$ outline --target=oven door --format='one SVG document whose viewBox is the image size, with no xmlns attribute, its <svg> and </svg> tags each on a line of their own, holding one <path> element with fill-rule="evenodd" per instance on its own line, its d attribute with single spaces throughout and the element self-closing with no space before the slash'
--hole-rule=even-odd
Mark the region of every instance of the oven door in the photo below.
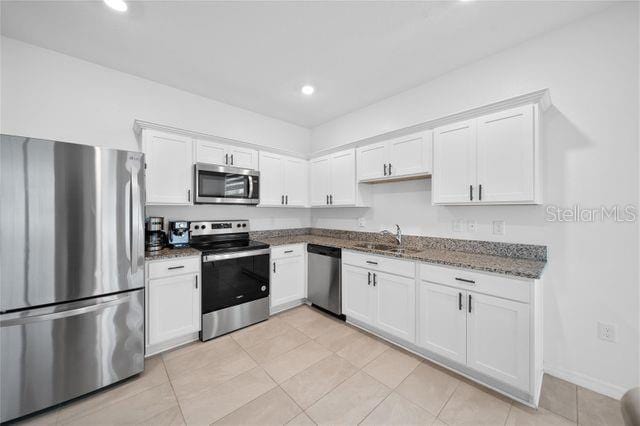
<svg viewBox="0 0 640 426">
<path fill-rule="evenodd" d="M 263 298 L 268 297 L 269 293 L 269 258 L 270 248 L 240 252 L 205 256 L 202 263 L 202 315 L 211 312 Z"/>
<path fill-rule="evenodd" d="M 259 172 L 255 170 L 206 164 L 200 163 L 195 164 L 195 204 L 259 204 Z"/>
</svg>

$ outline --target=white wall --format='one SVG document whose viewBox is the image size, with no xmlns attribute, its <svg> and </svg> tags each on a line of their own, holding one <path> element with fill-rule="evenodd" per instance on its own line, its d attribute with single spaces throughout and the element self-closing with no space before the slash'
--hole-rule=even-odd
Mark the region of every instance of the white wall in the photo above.
<svg viewBox="0 0 640 426">
<path fill-rule="evenodd" d="M 282 149 L 303 154 L 309 153 L 309 133 L 308 129 L 192 94 L 65 55 L 8 38 L 1 37 L 1 98 L 0 133 L 72 142 L 120 149 L 141 150 L 132 129 L 134 120 L 139 119 L 170 126 L 258 144 L 270 148 Z M 146 215 L 158 215 L 173 219 L 222 219 L 227 218 L 250 219 L 253 230 L 272 226 L 285 227 L 309 226 L 310 216 L 309 210 L 262 209 L 228 206 L 196 206 L 192 207 L 149 207 Z"/>
<path fill-rule="evenodd" d="M 599 14 L 454 71 L 428 83 L 315 128 L 312 133 L 312 152 L 334 147 L 538 89 L 549 88 L 554 106 L 544 115 L 544 188 L 546 205 L 595 207 L 630 203 L 638 205 L 638 48 L 638 4 L 627 3 L 612 7 Z M 399 223 L 407 233 L 428 235 L 547 244 L 549 251 L 549 261 L 545 274 L 545 367 L 550 372 L 596 390 L 616 396 L 628 388 L 639 384 L 639 321 L 638 224 L 592 223 L 561 224 L 545 222 L 545 206 L 434 207 L 430 205 L 431 189 L 430 180 L 374 185 L 372 209 L 316 210 L 312 212 L 312 226 L 358 230 L 357 217 L 365 217 L 367 230 L 375 231 Z M 618 343 L 609 343 L 597 339 L 597 320 L 618 325 Z M 476 234 L 452 233 L 453 218 L 478 220 L 479 230 Z M 490 225 L 494 219 L 506 219 L 507 235 L 500 237 L 491 234 Z"/>
</svg>

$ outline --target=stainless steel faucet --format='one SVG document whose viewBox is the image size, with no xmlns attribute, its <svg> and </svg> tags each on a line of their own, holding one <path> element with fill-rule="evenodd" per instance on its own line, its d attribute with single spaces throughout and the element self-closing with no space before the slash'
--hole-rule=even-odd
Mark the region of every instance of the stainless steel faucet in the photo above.
<svg viewBox="0 0 640 426">
<path fill-rule="evenodd" d="M 395 238 L 398 243 L 398 245 L 402 245 L 402 232 L 400 227 L 397 223 L 396 226 L 396 231 L 395 236 L 393 232 L 386 230 L 381 231 L 380 233 L 384 235 L 394 235 Z"/>
</svg>

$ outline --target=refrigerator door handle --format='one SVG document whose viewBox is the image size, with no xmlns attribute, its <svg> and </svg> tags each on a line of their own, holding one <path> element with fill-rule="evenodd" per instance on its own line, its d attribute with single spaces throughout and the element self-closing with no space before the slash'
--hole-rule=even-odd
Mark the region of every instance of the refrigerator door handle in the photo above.
<svg viewBox="0 0 640 426">
<path fill-rule="evenodd" d="M 2 315 L 9 318 L 0 320 L 0 328 L 26 324 L 43 321 L 48 321 L 80 315 L 95 311 L 102 310 L 114 306 L 129 302 L 132 297 L 135 296 L 136 292 L 126 292 L 128 293 L 118 295 L 103 297 L 101 302 L 57 312 L 51 312 L 49 308 L 41 309 L 49 312 L 37 314 L 38 309 L 16 313 L 15 316 L 8 314 Z M 34 312 L 30 316 L 29 312 Z M 77 304 L 83 304 L 82 301 Z"/>
<path fill-rule="evenodd" d="M 138 169 L 133 169 L 131 173 L 131 228 L 132 232 L 131 245 L 131 262 L 132 272 L 136 273 L 138 269 L 138 264 L 140 247 L 141 221 L 141 201 L 140 188 L 137 176 Z"/>
</svg>

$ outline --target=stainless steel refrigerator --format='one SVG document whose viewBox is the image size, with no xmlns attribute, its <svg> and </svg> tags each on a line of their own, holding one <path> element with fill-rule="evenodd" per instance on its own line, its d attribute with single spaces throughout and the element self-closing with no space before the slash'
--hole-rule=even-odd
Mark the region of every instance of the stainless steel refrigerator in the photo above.
<svg viewBox="0 0 640 426">
<path fill-rule="evenodd" d="M 82 395 L 141 372 L 144 367 L 144 164 L 142 154 L 67 143 L 4 135 L 0 135 L 0 343 L 1 421 L 11 420 Z"/>
</svg>

